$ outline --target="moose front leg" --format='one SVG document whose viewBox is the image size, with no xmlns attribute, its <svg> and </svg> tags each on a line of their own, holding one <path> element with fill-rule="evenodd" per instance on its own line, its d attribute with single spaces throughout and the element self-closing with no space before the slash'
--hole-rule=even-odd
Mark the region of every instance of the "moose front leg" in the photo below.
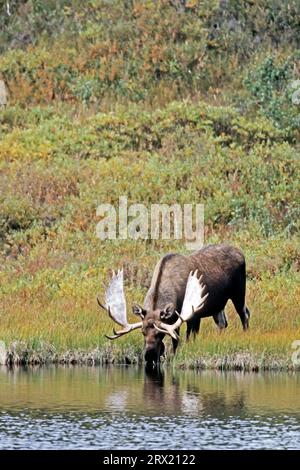
<svg viewBox="0 0 300 470">
<path fill-rule="evenodd" d="M 222 310 L 222 311 L 215 315 L 213 315 L 213 318 L 216 324 L 220 330 L 221 331 L 227 328 L 228 324 L 224 310 Z"/>
<path fill-rule="evenodd" d="M 191 321 L 187 322 L 186 336 L 186 340 L 189 340 L 191 333 L 193 333 L 193 337 L 195 340 L 196 335 L 199 331 L 200 330 L 201 318 L 199 315 L 198 317 L 194 317 Z"/>
<path fill-rule="evenodd" d="M 173 353 L 175 355 L 179 342 L 179 340 L 178 339 L 170 338 L 172 339 Z M 177 329 L 176 332 L 179 337 L 179 329 Z"/>
</svg>

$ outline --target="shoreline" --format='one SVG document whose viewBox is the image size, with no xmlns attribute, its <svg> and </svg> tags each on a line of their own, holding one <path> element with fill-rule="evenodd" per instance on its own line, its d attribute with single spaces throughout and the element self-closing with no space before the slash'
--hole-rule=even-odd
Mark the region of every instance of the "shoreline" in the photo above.
<svg viewBox="0 0 300 470">
<path fill-rule="evenodd" d="M 31 348 L 21 342 L 14 342 L 7 349 L 0 352 L 0 365 L 11 367 L 15 366 L 54 365 L 100 366 L 107 365 L 145 365 L 142 350 L 133 350 L 129 348 L 115 351 L 111 348 L 97 348 L 89 350 L 79 349 L 61 351 L 57 351 L 53 345 L 48 344 L 37 349 Z M 175 356 L 169 356 L 163 359 L 161 363 L 171 365 L 176 369 L 189 370 L 209 370 L 254 372 L 269 371 L 300 371 L 300 365 L 293 364 L 291 358 L 283 355 L 264 355 L 247 351 L 228 354 L 211 354 L 205 353 L 198 356 L 187 357 Z"/>
</svg>

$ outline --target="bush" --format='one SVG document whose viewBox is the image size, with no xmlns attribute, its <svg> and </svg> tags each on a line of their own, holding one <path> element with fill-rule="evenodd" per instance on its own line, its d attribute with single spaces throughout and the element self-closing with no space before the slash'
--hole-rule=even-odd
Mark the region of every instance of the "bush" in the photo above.
<svg viewBox="0 0 300 470">
<path fill-rule="evenodd" d="M 271 56 L 262 61 L 255 69 L 250 71 L 246 77 L 245 84 L 250 94 L 250 104 L 258 109 L 261 114 L 266 117 L 271 119 L 278 128 L 284 129 L 289 133 L 299 129 L 300 119 L 300 111 L 299 104 L 293 103 L 292 96 L 294 90 L 293 85 L 296 81 L 297 76 L 295 73 L 296 64 L 299 63 L 300 55 L 297 59 L 289 57 L 282 63 L 276 63 L 275 58 Z"/>
</svg>

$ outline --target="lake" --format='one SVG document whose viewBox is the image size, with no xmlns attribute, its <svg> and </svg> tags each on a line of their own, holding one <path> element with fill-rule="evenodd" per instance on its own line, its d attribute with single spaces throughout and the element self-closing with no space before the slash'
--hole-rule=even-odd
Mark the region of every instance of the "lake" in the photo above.
<svg viewBox="0 0 300 470">
<path fill-rule="evenodd" d="M 300 449 L 300 373 L 253 373 L 206 371 L 197 372 L 166 369 L 146 372 L 142 367 L 72 367 L 52 366 L 33 368 L 12 368 L 0 367 L 0 449 L 184 449 L 188 450 L 203 449 Z"/>
</svg>

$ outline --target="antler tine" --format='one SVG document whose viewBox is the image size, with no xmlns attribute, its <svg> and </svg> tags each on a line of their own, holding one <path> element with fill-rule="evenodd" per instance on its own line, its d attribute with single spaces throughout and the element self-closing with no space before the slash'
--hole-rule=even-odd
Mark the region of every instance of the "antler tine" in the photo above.
<svg viewBox="0 0 300 470">
<path fill-rule="evenodd" d="M 109 339 L 115 339 L 123 335 L 124 334 L 126 334 L 127 330 L 123 330 L 117 331 L 116 330 L 114 327 L 113 330 L 114 335 L 113 337 L 109 337 Z M 107 337 L 108 337 L 108 335 L 104 335 Z"/>
<path fill-rule="evenodd" d="M 106 311 L 107 311 L 106 307 L 101 303 L 98 296 L 96 297 L 97 301 L 97 302 L 100 307 L 101 308 L 105 310 Z"/>
<path fill-rule="evenodd" d="M 130 324 L 127 319 L 126 308 L 126 304 L 123 285 L 123 269 L 118 269 L 116 273 L 115 270 L 112 270 L 112 277 L 108 287 L 105 292 L 105 305 L 102 304 L 97 296 L 97 302 L 99 306 L 107 312 L 109 316 L 114 322 L 123 327 L 123 329 L 119 331 L 113 330 L 114 336 L 104 335 L 111 340 L 116 339 L 138 328 L 142 328 L 142 322 L 134 323 Z"/>
<path fill-rule="evenodd" d="M 123 331 L 120 335 L 120 332 L 115 332 L 117 331 L 113 330 L 114 334 L 113 336 L 107 335 L 105 333 L 105 337 L 110 340 L 113 340 L 118 338 L 124 334 L 126 334 L 126 332 L 123 333 Z"/>
<path fill-rule="evenodd" d="M 163 326 L 163 328 L 161 328 L 154 323 L 154 326 L 156 330 L 162 333 L 167 334 L 168 334 L 173 338 L 177 340 L 179 340 L 179 336 L 178 335 L 173 327 L 173 325 L 169 325 L 164 323 L 161 323 L 161 326 Z"/>
<path fill-rule="evenodd" d="M 100 301 L 98 295 L 96 298 L 97 300 L 98 305 L 104 310 L 106 311 L 111 318 L 113 318 L 111 312 L 109 305 L 108 307 L 105 307 Z"/>
<path fill-rule="evenodd" d="M 106 334 L 104 335 L 107 339 L 112 340 L 116 339 L 120 336 L 119 335 L 111 336 Z"/>
<path fill-rule="evenodd" d="M 105 337 L 111 340 L 117 339 L 118 338 L 136 329 L 141 327 L 140 323 L 143 324 L 140 321 L 139 323 L 133 324 L 129 324 L 128 327 L 124 328 L 123 330 L 117 331 L 116 331 L 114 327 L 113 330 L 114 336 L 106 335 L 105 333 Z"/>
</svg>

